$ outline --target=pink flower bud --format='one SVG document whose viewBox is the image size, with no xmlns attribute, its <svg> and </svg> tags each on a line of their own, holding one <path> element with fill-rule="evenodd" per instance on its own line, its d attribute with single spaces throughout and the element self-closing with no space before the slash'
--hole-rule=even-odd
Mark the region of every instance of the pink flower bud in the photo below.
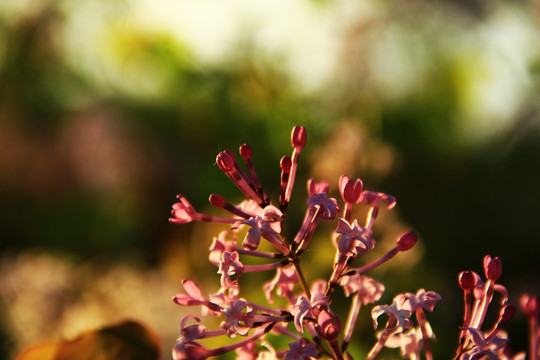
<svg viewBox="0 0 540 360">
<path fill-rule="evenodd" d="M 416 244 L 417 240 L 417 235 L 412 231 L 410 231 L 403 234 L 398 238 L 397 243 L 398 249 L 401 251 L 406 251 L 410 249 Z"/>
<path fill-rule="evenodd" d="M 339 181 L 339 186 L 342 197 L 345 202 L 350 203 L 354 203 L 358 201 L 362 193 L 363 185 L 361 179 L 355 179 L 357 180 L 349 179 L 346 175 L 342 175 Z"/>
<path fill-rule="evenodd" d="M 222 196 L 215 194 L 211 194 L 209 198 L 209 202 L 214 206 L 218 208 L 223 208 L 227 202 L 226 201 Z"/>
<path fill-rule="evenodd" d="M 220 169 L 227 172 L 232 170 L 234 168 L 236 160 L 230 151 L 223 151 L 218 154 L 216 158 L 216 162 Z"/>
<path fill-rule="evenodd" d="M 245 159 L 251 157 L 252 151 L 252 149 L 250 145 L 246 143 L 240 146 L 239 151 L 240 155 Z"/>
<path fill-rule="evenodd" d="M 295 148 L 302 149 L 305 145 L 307 138 L 307 132 L 305 127 L 295 126 L 292 131 L 291 138 L 291 142 L 293 147 Z"/>
<path fill-rule="evenodd" d="M 338 317 L 334 316 L 328 312 L 324 310 L 320 312 L 318 318 L 318 322 L 323 334 L 324 339 L 332 341 L 336 339 L 339 334 L 341 329 L 341 325 Z"/>
<path fill-rule="evenodd" d="M 539 299 L 537 296 L 533 296 L 528 294 L 523 294 L 520 299 L 520 305 L 523 312 L 528 318 L 537 318 L 540 314 L 540 308 Z"/>
<path fill-rule="evenodd" d="M 470 271 L 464 271 L 459 274 L 459 283 L 460 287 L 464 290 L 470 290 L 474 288 L 475 284 L 475 278 L 472 272 Z"/>
<path fill-rule="evenodd" d="M 514 306 L 510 304 L 501 308 L 499 316 L 500 316 L 501 321 L 506 322 L 510 320 L 514 317 L 516 310 Z"/>
<path fill-rule="evenodd" d="M 283 156 L 280 162 L 280 166 L 283 171 L 285 172 L 289 172 L 292 166 L 292 161 L 290 157 L 288 156 Z"/>
<path fill-rule="evenodd" d="M 490 255 L 486 255 L 484 259 L 484 268 L 485 274 L 487 278 L 488 279 L 492 281 L 497 281 L 501 275 L 502 273 L 502 262 L 500 258 L 496 257 L 492 258 Z"/>
</svg>

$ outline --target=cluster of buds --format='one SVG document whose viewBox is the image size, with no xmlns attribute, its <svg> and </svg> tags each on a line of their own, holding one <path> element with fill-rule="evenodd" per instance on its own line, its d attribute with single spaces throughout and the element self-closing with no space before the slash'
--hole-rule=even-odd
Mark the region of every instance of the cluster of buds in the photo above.
<svg viewBox="0 0 540 360">
<path fill-rule="evenodd" d="M 513 359 L 520 358 L 524 355 L 514 356 L 510 348 L 506 332 L 501 329 L 502 325 L 514 317 L 516 310 L 508 301 L 508 290 L 502 285 L 497 283 L 502 273 L 502 263 L 500 258 L 487 255 L 484 259 L 484 265 L 485 281 L 476 273 L 472 271 L 464 271 L 459 274 L 458 279 L 459 285 L 463 291 L 464 299 L 464 311 L 463 322 L 459 337 L 459 346 L 455 358 L 463 360 L 478 359 L 488 357 L 492 359 Z M 500 299 L 498 316 L 493 326 L 487 331 L 482 330 L 488 309 L 493 300 L 495 292 L 500 295 Z"/>
<path fill-rule="evenodd" d="M 522 312 L 524 313 L 528 321 L 529 329 L 529 360 L 536 360 L 539 358 L 540 330 L 538 323 L 540 316 L 540 299 L 536 296 L 528 294 L 523 294 L 520 299 L 520 304 Z"/>
<path fill-rule="evenodd" d="M 209 330 L 201 324 L 199 316 L 187 315 L 181 321 L 179 339 L 172 352 L 174 359 L 204 359 L 235 351 L 238 359 L 308 359 L 329 358 L 336 359 L 353 358 L 347 350 L 361 306 L 376 303 L 385 291 L 384 285 L 364 274 L 400 253 L 410 249 L 417 243 L 417 236 L 412 232 L 407 232 L 398 237 L 394 247 L 378 259 L 362 266 L 354 266 L 353 260 L 373 249 L 376 244 L 373 234 L 373 226 L 382 205 L 389 211 L 396 205 L 395 198 L 383 193 L 365 190 L 362 180 L 341 176 L 338 183 L 342 203 L 341 208 L 337 199 L 328 196 L 329 184 L 325 181 L 318 182 L 311 178 L 307 183 L 307 207 L 302 224 L 294 236 L 286 236 L 282 224 L 286 216 L 296 176 L 300 154 L 306 143 L 307 135 L 305 127 L 295 126 L 292 131 L 291 141 L 293 149 L 292 155 L 281 158 L 281 188 L 278 201 L 274 205 L 260 183 L 251 159 L 252 149 L 248 144 L 241 145 L 239 152 L 244 161 L 247 172 L 240 166 L 232 152 L 224 151 L 217 155 L 216 164 L 248 199 L 235 206 L 219 195 L 211 194 L 209 200 L 212 205 L 228 212 L 230 216 L 216 216 L 197 212 L 184 196 L 178 195 L 178 202 L 173 205 L 171 223 L 182 224 L 194 221 L 223 223 L 228 226 L 213 241 L 209 250 L 209 261 L 219 269 L 220 289 L 206 298 L 196 283 L 186 279 L 182 283 L 185 292 L 177 294 L 172 300 L 181 306 L 200 306 L 204 316 L 217 316 L 223 319 L 218 329 Z M 376 329 L 378 317 L 385 314 L 388 318 L 385 328 L 379 334 L 367 358 L 373 360 L 384 346 L 393 347 L 401 346 L 404 357 L 416 358 L 423 349 L 428 359 L 432 359 L 429 341 L 435 337 L 425 317 L 424 309 L 431 312 L 440 296 L 433 292 L 422 289 L 415 294 L 409 293 L 397 295 L 391 305 L 374 306 L 371 315 Z M 320 222 L 337 219 L 337 226 L 329 237 L 335 247 L 335 254 L 329 278 L 308 280 L 303 272 L 301 258 L 309 245 Z M 258 304 L 241 297 L 241 277 L 248 272 L 273 271 L 275 276 L 261 287 L 267 300 L 265 304 Z M 351 298 L 349 313 L 344 324 L 332 308 L 332 301 L 337 287 L 341 287 L 345 296 Z M 217 335 L 236 339 L 223 346 L 211 349 L 205 348 L 200 341 Z M 266 338 L 269 333 L 289 339 L 287 348 L 279 349 Z M 354 206 L 368 206 L 365 220 L 352 219 Z M 261 241 L 267 242 L 274 250 L 270 252 L 259 249 Z M 252 261 L 245 261 L 249 256 L 260 261 Z M 277 306 L 276 295 L 282 299 Z"/>
</svg>

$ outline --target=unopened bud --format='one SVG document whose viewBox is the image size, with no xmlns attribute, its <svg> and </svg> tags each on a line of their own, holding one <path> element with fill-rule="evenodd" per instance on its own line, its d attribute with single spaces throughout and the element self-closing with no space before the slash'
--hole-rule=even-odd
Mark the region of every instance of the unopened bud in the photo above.
<svg viewBox="0 0 540 360">
<path fill-rule="evenodd" d="M 401 251 L 406 251 L 410 249 L 416 244 L 417 240 L 417 235 L 412 231 L 410 231 L 403 234 L 398 238 L 397 243 L 398 249 Z"/>
<path fill-rule="evenodd" d="M 305 145 L 307 138 L 307 131 L 305 127 L 295 126 L 292 131 L 291 136 L 291 142 L 293 147 L 295 148 L 302 149 Z"/>
<path fill-rule="evenodd" d="M 223 208 L 227 202 L 226 201 L 222 196 L 215 194 L 211 194 L 209 198 L 209 202 L 214 206 L 218 208 Z"/>
<path fill-rule="evenodd" d="M 458 279 L 460 287 L 464 290 L 470 290 L 474 288 L 475 284 L 475 279 L 474 274 L 470 271 L 464 271 L 459 274 L 459 279 Z"/>
<path fill-rule="evenodd" d="M 501 275 L 502 273 L 502 262 L 500 258 L 496 257 L 492 258 L 490 255 L 486 255 L 484 259 L 484 268 L 485 274 L 487 278 L 488 279 L 492 281 L 497 281 Z"/>
<path fill-rule="evenodd" d="M 246 143 L 240 146 L 239 151 L 240 155 L 245 159 L 251 157 L 252 151 L 252 149 L 250 145 Z"/>
<path fill-rule="evenodd" d="M 283 156 L 280 162 L 280 166 L 283 171 L 285 172 L 289 172 L 292 166 L 292 161 L 290 157 L 288 156 Z"/>
<path fill-rule="evenodd" d="M 540 315 L 540 302 L 538 297 L 527 294 L 523 294 L 520 299 L 520 306 L 524 314 L 529 318 L 538 318 Z"/>
<path fill-rule="evenodd" d="M 317 319 L 322 331 L 324 339 L 332 341 L 336 339 L 339 334 L 341 329 L 341 325 L 338 317 L 331 314 L 327 310 L 322 310 L 319 315 Z"/>
<path fill-rule="evenodd" d="M 516 310 L 514 306 L 510 304 L 507 305 L 501 308 L 499 316 L 500 316 L 501 321 L 506 322 L 510 320 L 514 317 Z"/>
<path fill-rule="evenodd" d="M 361 179 L 355 179 L 357 180 L 349 179 L 346 175 L 342 175 L 339 182 L 339 186 L 342 197 L 345 202 L 350 203 L 356 203 L 362 194 L 363 186 Z"/>
<path fill-rule="evenodd" d="M 234 157 L 230 151 L 223 151 L 218 154 L 216 158 L 216 162 L 219 167 L 222 171 L 230 171 L 234 169 L 235 161 L 236 161 Z"/>
</svg>

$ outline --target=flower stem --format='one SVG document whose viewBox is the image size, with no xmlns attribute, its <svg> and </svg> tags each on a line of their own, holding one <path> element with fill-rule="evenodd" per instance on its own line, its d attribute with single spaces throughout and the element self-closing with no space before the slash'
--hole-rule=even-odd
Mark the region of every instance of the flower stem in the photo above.
<svg viewBox="0 0 540 360">
<path fill-rule="evenodd" d="M 426 357 L 426 360 L 433 360 L 433 358 L 430 344 L 429 339 L 429 335 L 426 326 L 427 320 L 426 322 L 425 314 L 421 306 L 419 306 L 416 310 L 416 317 L 420 325 L 423 339 L 424 349 Z"/>
</svg>

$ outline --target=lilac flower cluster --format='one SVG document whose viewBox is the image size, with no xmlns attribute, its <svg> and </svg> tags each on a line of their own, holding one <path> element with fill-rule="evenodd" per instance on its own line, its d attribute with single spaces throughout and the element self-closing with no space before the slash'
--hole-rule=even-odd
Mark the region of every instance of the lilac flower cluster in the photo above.
<svg viewBox="0 0 540 360">
<path fill-rule="evenodd" d="M 239 151 L 247 171 L 242 169 L 231 151 L 223 151 L 217 155 L 216 164 L 248 199 L 235 206 L 219 195 L 211 194 L 209 200 L 212 205 L 228 212 L 229 216 L 216 216 L 197 212 L 184 196 L 178 195 L 178 202 L 173 205 L 171 223 L 184 224 L 193 221 L 223 223 L 228 227 L 214 238 L 209 250 L 209 261 L 218 268 L 220 287 L 217 292 L 206 297 L 193 280 L 182 281 L 183 291 L 172 299 L 179 305 L 201 307 L 203 316 L 222 317 L 219 329 L 210 330 L 203 325 L 199 316 L 185 315 L 180 322 L 180 336 L 172 352 L 174 359 L 204 359 L 235 351 L 238 359 L 352 359 L 352 355 L 347 351 L 361 307 L 378 302 L 385 290 L 385 286 L 365 273 L 413 247 L 418 237 L 412 232 L 407 232 L 398 237 L 393 248 L 373 262 L 360 266 L 353 261 L 374 248 L 373 226 L 383 205 L 389 211 L 396 205 L 395 198 L 386 194 L 364 189 L 362 180 L 341 176 L 338 183 L 341 201 L 328 196 L 329 183 L 312 179 L 307 182 L 307 207 L 303 221 L 297 233 L 290 237 L 284 233 L 282 225 L 286 215 L 296 177 L 300 154 L 306 143 L 307 135 L 305 127 L 294 126 L 291 137 L 292 155 L 281 158 L 281 187 L 278 201 L 273 204 L 261 185 L 251 160 L 252 148 L 247 144 L 241 145 Z M 460 274 L 459 283 L 464 292 L 465 312 L 456 359 L 511 358 L 501 325 L 512 317 L 514 309 L 508 302 L 506 288 L 496 283 L 501 273 L 501 259 L 487 256 L 485 261 L 486 283 L 477 274 L 467 271 Z M 419 289 L 416 294 L 406 293 L 395 296 L 391 305 L 375 305 L 371 312 L 374 328 L 378 328 L 379 317 L 385 315 L 386 322 L 365 359 L 374 359 L 384 347 L 400 348 L 404 358 L 418 359 L 423 351 L 425 359 L 432 360 L 430 341 L 436 339 L 424 312 L 432 312 L 440 297 L 436 292 Z M 337 219 L 337 225 L 331 236 L 335 251 L 330 278 L 307 281 L 301 260 L 320 222 Z M 258 304 L 241 297 L 241 277 L 248 272 L 273 271 L 276 275 L 262 287 L 267 303 Z M 500 317 L 494 327 L 486 334 L 481 329 L 488 306 L 492 301 L 494 293 L 502 294 Z M 332 307 L 336 287 L 341 287 L 346 297 L 350 298 L 350 308 L 344 324 Z M 237 338 L 226 345 L 210 349 L 203 346 L 201 340 L 217 336 Z M 267 339 L 269 333 L 289 339 L 287 348 L 277 349 Z M 352 218 L 352 209 L 359 206 L 367 207 L 367 217 L 362 220 Z M 259 250 L 262 240 L 275 249 L 271 252 Z M 524 306 L 533 309 L 532 300 L 523 300 Z M 255 265 L 245 261 L 248 257 L 259 259 Z M 538 317 L 538 306 L 535 301 L 534 317 Z M 283 299 L 276 303 L 275 296 Z"/>
</svg>

